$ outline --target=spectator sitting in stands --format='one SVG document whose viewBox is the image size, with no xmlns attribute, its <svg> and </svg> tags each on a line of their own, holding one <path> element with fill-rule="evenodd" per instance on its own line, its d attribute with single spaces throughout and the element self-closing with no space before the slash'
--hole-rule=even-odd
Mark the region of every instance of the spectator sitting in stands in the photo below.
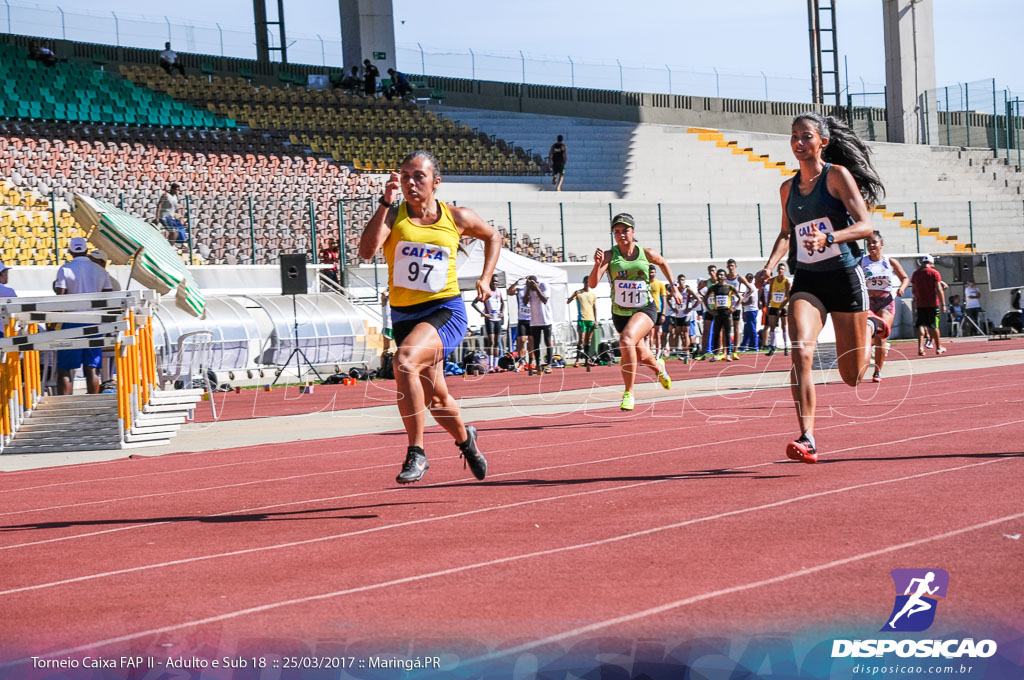
<svg viewBox="0 0 1024 680">
<path fill-rule="evenodd" d="M 31 41 L 29 48 L 29 58 L 50 67 L 54 66 L 58 60 L 56 56 L 52 50 L 43 46 L 37 41 Z"/>
<path fill-rule="evenodd" d="M 952 295 L 949 301 L 948 310 L 950 323 L 962 323 L 965 313 L 965 309 L 960 296 L 958 295 Z"/>
<path fill-rule="evenodd" d="M 184 66 L 179 62 L 175 51 L 171 50 L 171 42 L 166 42 L 164 51 L 159 54 L 159 66 L 165 70 L 168 75 L 172 75 L 172 70 L 176 68 L 183 77 L 185 75 Z"/>
<path fill-rule="evenodd" d="M 403 73 L 399 72 L 392 68 L 386 69 L 391 79 L 391 86 L 385 92 L 385 96 L 390 100 L 394 94 L 398 94 L 399 98 L 403 99 L 412 94 L 412 87 L 408 79 Z"/>
<path fill-rule="evenodd" d="M 362 82 L 359 73 L 358 66 L 353 66 L 350 73 L 346 73 L 340 82 L 340 87 L 345 90 L 351 92 L 358 90 Z"/>
<path fill-rule="evenodd" d="M 187 242 L 187 235 L 184 225 L 176 218 L 179 184 L 172 183 L 167 191 L 160 197 L 157 208 L 157 220 L 159 224 L 165 227 L 164 236 L 171 242 Z"/>
<path fill-rule="evenodd" d="M 336 282 L 340 283 L 338 275 L 339 269 L 340 249 L 337 239 L 330 239 L 327 246 L 320 251 L 319 258 L 321 263 L 331 265 L 330 269 L 324 271 L 324 275 Z"/>
</svg>

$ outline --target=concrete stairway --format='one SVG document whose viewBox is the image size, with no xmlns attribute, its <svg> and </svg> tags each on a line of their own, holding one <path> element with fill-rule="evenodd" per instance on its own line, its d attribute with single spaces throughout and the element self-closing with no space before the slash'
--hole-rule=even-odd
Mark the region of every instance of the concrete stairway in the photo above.
<svg viewBox="0 0 1024 680">
<path fill-rule="evenodd" d="M 778 186 L 797 169 L 787 135 L 698 129 L 676 126 L 612 122 L 440 107 L 443 113 L 544 155 L 557 134 L 565 135 L 571 154 L 563 192 L 551 192 L 549 180 L 450 177 L 441 197 L 472 208 L 496 226 L 507 227 L 510 222 L 517 237 L 524 234 L 558 250 L 564 236 L 566 253 L 586 259 L 604 239 L 610 212 L 631 211 L 638 220 L 638 237 L 673 258 L 748 256 L 759 256 L 770 248 L 782 220 Z M 1024 175 L 1012 159 L 994 159 L 991 150 L 871 143 L 875 164 L 888 192 L 873 216 L 874 224 L 885 235 L 888 252 L 969 253 L 972 240 L 978 251 L 1020 250 L 1024 245 Z"/>
<path fill-rule="evenodd" d="M 16 432 L 13 439 L 3 450 L 4 454 L 67 452 L 129 448 L 166 444 L 186 420 L 189 414 L 201 398 L 202 390 L 155 391 L 150 402 L 137 417 L 135 426 L 122 443 L 119 431 L 116 394 L 56 396 L 45 396 L 28 416 Z"/>
<path fill-rule="evenodd" d="M 625 122 L 483 110 L 438 106 L 431 106 L 431 110 L 482 131 L 546 158 L 550 147 L 559 135 L 563 136 L 569 152 L 563 191 L 612 191 L 621 193 L 625 191 L 626 171 L 635 125 Z M 546 178 L 507 178 L 513 182 L 536 184 L 538 189 L 550 190 L 550 175 Z M 465 181 L 452 176 L 451 181 Z"/>
</svg>

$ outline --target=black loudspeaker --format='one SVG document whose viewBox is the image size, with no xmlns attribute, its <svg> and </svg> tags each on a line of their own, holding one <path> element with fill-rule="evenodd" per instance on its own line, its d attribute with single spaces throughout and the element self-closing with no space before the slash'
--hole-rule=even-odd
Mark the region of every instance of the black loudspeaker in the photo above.
<svg viewBox="0 0 1024 680">
<path fill-rule="evenodd" d="M 952 269 L 952 282 L 961 284 L 969 281 L 973 281 L 974 271 L 974 259 L 973 255 L 961 255 L 957 256 L 949 256 L 948 261 L 949 265 Z"/>
<path fill-rule="evenodd" d="M 282 295 L 307 294 L 307 266 L 306 255 L 302 253 L 280 254 L 280 270 Z"/>
</svg>

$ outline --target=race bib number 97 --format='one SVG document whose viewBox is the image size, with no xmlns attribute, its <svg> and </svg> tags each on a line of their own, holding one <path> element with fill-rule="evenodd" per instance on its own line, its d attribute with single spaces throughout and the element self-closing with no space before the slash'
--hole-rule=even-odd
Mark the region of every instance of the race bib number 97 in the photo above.
<svg viewBox="0 0 1024 680">
<path fill-rule="evenodd" d="M 441 291 L 447 283 L 450 257 L 450 251 L 448 247 L 404 241 L 400 241 L 396 246 L 396 252 L 393 280 L 395 286 L 418 291 L 435 293 Z"/>
<path fill-rule="evenodd" d="M 824 234 L 835 233 L 830 218 L 825 217 L 797 225 L 795 229 L 797 241 L 797 247 L 798 261 L 806 264 L 820 262 L 841 256 L 841 252 L 838 243 L 818 248 L 808 247 L 809 243 L 815 238 L 815 234 L 819 232 Z"/>
<path fill-rule="evenodd" d="M 648 302 L 647 282 L 638 280 L 615 280 L 615 302 L 619 307 L 626 308 L 638 308 L 646 306 Z"/>
</svg>

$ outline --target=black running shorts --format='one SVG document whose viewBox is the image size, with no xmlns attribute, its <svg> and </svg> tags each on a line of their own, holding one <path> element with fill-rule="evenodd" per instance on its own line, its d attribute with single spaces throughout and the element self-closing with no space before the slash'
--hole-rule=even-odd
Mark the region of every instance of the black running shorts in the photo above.
<svg viewBox="0 0 1024 680">
<path fill-rule="evenodd" d="M 828 313 L 854 313 L 868 311 L 869 307 L 868 294 L 863 269 L 858 265 L 847 268 L 827 271 L 810 271 L 797 268 L 790 293 L 791 299 L 801 293 L 815 297 L 820 301 Z"/>
<path fill-rule="evenodd" d="M 633 314 L 641 313 L 647 315 L 656 324 L 659 314 L 656 303 L 652 301 L 646 306 L 635 310 Z M 615 329 L 618 333 L 622 333 L 629 321 L 633 315 L 623 315 L 613 314 L 612 316 Z"/>
</svg>

